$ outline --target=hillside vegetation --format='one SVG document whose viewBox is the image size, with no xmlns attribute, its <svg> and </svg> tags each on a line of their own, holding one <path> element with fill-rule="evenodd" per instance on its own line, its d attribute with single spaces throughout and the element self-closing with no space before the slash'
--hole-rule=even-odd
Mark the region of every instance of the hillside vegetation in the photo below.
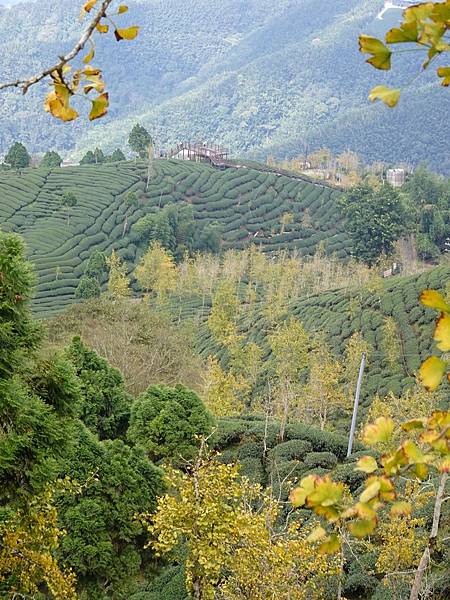
<svg viewBox="0 0 450 600">
<path fill-rule="evenodd" d="M 146 190 L 146 164 L 134 162 L 52 169 L 25 169 L 22 173 L 0 172 L 0 223 L 2 230 L 19 232 L 26 240 L 29 256 L 36 270 L 38 282 L 34 307 L 37 314 L 43 316 L 57 312 L 73 300 L 76 288 L 94 249 L 110 254 L 113 249 L 132 266 L 142 252 L 132 226 L 145 214 L 152 213 L 173 202 L 192 205 L 194 220 L 202 224 L 219 222 L 224 247 L 243 248 L 251 242 L 257 242 L 265 250 L 297 249 L 303 254 L 313 254 L 320 243 L 330 252 L 345 258 L 349 248 L 349 238 L 344 231 L 337 203 L 341 192 L 303 180 L 247 169 L 217 170 L 202 164 L 160 160 L 155 162 L 154 173 Z M 61 195 L 72 191 L 78 200 L 76 206 L 66 210 L 60 203 Z M 138 198 L 138 204 L 129 212 L 124 198 L 133 191 Z M 280 220 L 285 212 L 294 215 L 293 223 L 282 226 Z"/>
<path fill-rule="evenodd" d="M 398 277 L 388 280 L 380 280 L 360 286 L 356 282 L 345 289 L 337 289 L 290 299 L 284 319 L 295 317 L 302 322 L 306 330 L 311 334 L 322 332 L 334 355 L 341 358 L 345 356 L 346 346 L 353 335 L 360 333 L 367 346 L 367 363 L 362 390 L 363 409 L 367 410 L 376 396 L 384 397 L 390 393 L 400 395 L 415 385 L 417 372 L 421 362 L 433 351 L 432 334 L 435 316 L 417 301 L 421 290 L 428 288 L 444 290 L 450 274 L 450 267 L 439 267 L 414 276 Z M 241 306 L 238 328 L 248 342 L 254 342 L 264 349 L 264 355 L 269 352 L 268 336 L 272 327 L 267 308 L 262 304 L 259 308 Z M 198 348 L 203 357 L 219 354 L 226 365 L 227 353 L 216 343 L 205 319 L 198 333 Z M 185 304 L 186 318 L 200 318 L 202 311 L 199 301 Z M 354 384 L 358 374 L 354 372 Z"/>
<path fill-rule="evenodd" d="M 416 164 L 426 160 L 436 171 L 449 172 L 445 143 L 450 134 L 448 120 L 449 99 L 426 77 L 417 81 L 395 112 L 367 103 L 368 90 L 377 83 L 392 83 L 392 75 L 369 70 L 357 50 L 357 36 L 361 32 L 377 34 L 395 24 L 399 11 L 388 13 L 383 21 L 375 19 L 384 0 L 285 0 L 275 3 L 267 1 L 222 0 L 219 10 L 214 0 L 142 0 L 130 3 L 130 20 L 141 25 L 141 33 L 133 47 L 121 47 L 121 61 L 116 60 L 114 42 L 101 40 L 96 53 L 96 60 L 103 68 L 111 95 L 111 107 L 108 117 L 88 130 L 81 121 L 67 128 L 56 124 L 41 109 L 43 89 L 31 90 L 25 101 L 14 91 L 4 92 L 3 127 L 0 139 L 0 152 L 19 139 L 33 151 L 43 152 L 51 148 L 82 151 L 99 145 L 108 151 L 122 145 L 135 120 L 141 121 L 163 147 L 185 139 L 208 139 L 229 146 L 237 155 L 291 157 L 326 145 L 337 154 L 349 148 L 359 152 L 364 160 L 408 161 Z M 78 33 L 75 25 L 78 6 L 69 0 L 56 3 L 42 0 L 16 6 L 13 11 L 0 9 L 0 81 L 9 78 L 10 73 L 28 76 L 72 45 Z M 406 53 L 395 58 L 404 84 L 415 74 L 412 58 Z M 55 23 L 64 24 L 64 35 L 54 39 Z"/>
</svg>

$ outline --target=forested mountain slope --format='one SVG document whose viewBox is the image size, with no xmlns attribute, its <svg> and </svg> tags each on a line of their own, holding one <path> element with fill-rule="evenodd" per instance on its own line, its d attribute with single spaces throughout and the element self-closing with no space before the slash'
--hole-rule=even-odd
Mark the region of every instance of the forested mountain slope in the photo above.
<svg viewBox="0 0 450 600">
<path fill-rule="evenodd" d="M 367 94 L 372 84 L 391 82 L 392 76 L 369 68 L 357 51 L 357 38 L 360 31 L 381 33 L 398 19 L 398 11 L 389 11 L 381 22 L 376 17 L 383 4 L 382 0 L 284 0 L 274 4 L 266 0 L 251 1 L 225 0 L 218 5 L 214 1 L 142 0 L 130 3 L 130 19 L 141 25 L 141 33 L 135 44 L 121 45 L 119 55 L 114 40 L 101 40 L 96 59 L 103 66 L 112 101 L 110 115 L 88 131 L 82 121 L 62 127 L 41 111 L 43 89 L 31 90 L 25 100 L 15 91 L 4 92 L 0 98 L 3 125 L 0 137 L 0 151 L 19 138 L 35 150 L 44 151 L 53 146 L 62 149 L 84 149 L 98 145 L 108 149 L 123 144 L 133 123 L 140 119 L 163 146 L 184 139 L 209 139 L 228 145 L 234 153 L 262 158 L 271 152 L 281 157 L 295 155 L 320 146 L 328 146 L 336 153 L 349 147 L 361 153 L 366 160 L 409 161 L 416 163 L 427 159 L 436 170 L 449 171 L 443 143 L 450 135 L 448 120 L 449 96 L 441 93 L 439 103 L 432 103 L 439 88 L 426 77 L 418 81 L 394 114 L 381 106 L 368 105 Z M 0 8 L 0 80 L 31 72 L 72 44 L 77 35 L 76 24 L 77 3 L 66 0 L 56 3 L 43 1 L 15 7 L 14 11 Z M 404 83 L 410 80 L 414 58 L 404 55 L 397 58 Z M 27 33 L 18 30 L 18 22 L 27 22 Z M 58 23 L 63 23 L 66 34 L 59 33 Z M 439 110 L 428 111 L 430 104 L 439 106 Z"/>
<path fill-rule="evenodd" d="M 0 174 L 0 225 L 2 230 L 19 232 L 24 238 L 38 277 L 35 310 L 43 316 L 61 309 L 73 300 L 76 287 L 94 250 L 99 250 L 109 255 L 114 248 L 132 266 L 145 248 L 140 248 L 132 226 L 144 215 L 155 212 L 172 202 L 192 205 L 194 220 L 202 224 L 217 223 L 220 229 L 224 247 L 242 248 L 254 241 L 267 250 L 297 249 L 304 254 L 313 254 L 320 242 L 328 252 L 345 258 L 349 249 L 349 238 L 344 231 L 338 203 L 340 191 L 303 180 L 250 169 L 231 169 L 221 171 L 205 165 L 190 162 L 157 160 L 147 192 L 146 185 L 147 168 L 145 164 L 134 162 L 52 169 L 25 169 L 22 173 L 4 172 Z M 77 205 L 68 211 L 60 203 L 62 194 L 73 191 L 77 199 Z M 126 203 L 126 195 L 131 192 L 137 194 L 138 204 L 130 211 Z M 285 213 L 293 214 L 293 223 L 282 226 L 281 219 Z"/>
</svg>

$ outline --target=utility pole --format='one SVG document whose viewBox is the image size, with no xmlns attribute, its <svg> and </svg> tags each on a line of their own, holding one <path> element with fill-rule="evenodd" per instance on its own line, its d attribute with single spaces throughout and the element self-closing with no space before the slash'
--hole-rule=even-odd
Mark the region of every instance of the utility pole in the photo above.
<svg viewBox="0 0 450 600">
<path fill-rule="evenodd" d="M 366 354 L 362 353 L 361 361 L 355 396 L 354 406 L 349 438 L 347 454 L 347 458 L 351 455 L 352 451 L 355 430 L 356 426 L 359 403 L 360 398 L 361 386 L 364 372 L 365 368 L 366 358 Z"/>
</svg>

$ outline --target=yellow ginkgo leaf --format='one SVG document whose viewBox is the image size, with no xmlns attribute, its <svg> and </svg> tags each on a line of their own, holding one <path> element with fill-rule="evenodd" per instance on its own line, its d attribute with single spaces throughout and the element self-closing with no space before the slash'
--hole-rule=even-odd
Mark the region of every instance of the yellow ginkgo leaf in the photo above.
<svg viewBox="0 0 450 600">
<path fill-rule="evenodd" d="M 92 46 L 88 54 L 84 57 L 83 62 L 85 64 L 89 64 L 94 57 L 95 53 L 95 51 L 94 46 Z"/>
<path fill-rule="evenodd" d="M 306 490 L 305 490 L 300 487 L 296 487 L 298 488 L 293 489 L 290 494 L 289 499 L 292 505 L 296 508 L 298 508 L 305 505 L 307 494 Z"/>
<path fill-rule="evenodd" d="M 450 305 L 446 302 L 441 293 L 435 290 L 431 289 L 426 289 L 421 292 L 420 298 L 420 302 L 425 306 L 438 310 L 442 312 L 450 312 Z"/>
<path fill-rule="evenodd" d="M 88 0 L 84 5 L 81 11 L 87 13 L 91 11 L 93 7 L 97 4 L 98 0 Z"/>
<path fill-rule="evenodd" d="M 349 528 L 353 536 L 360 538 L 366 537 L 366 536 L 371 534 L 374 530 L 376 526 L 376 519 L 357 519 L 349 524 Z"/>
<path fill-rule="evenodd" d="M 364 490 L 360 496 L 360 502 L 364 504 L 369 502 L 378 495 L 379 491 L 380 491 L 381 485 L 379 480 L 375 480 Z"/>
<path fill-rule="evenodd" d="M 360 52 L 364 53 L 373 54 L 366 62 L 367 62 L 376 68 L 382 70 L 389 70 L 391 67 L 391 59 L 392 51 L 380 40 L 371 36 L 365 35 L 361 35 L 359 38 L 359 46 Z"/>
<path fill-rule="evenodd" d="M 439 67 L 437 71 L 438 77 L 443 78 L 443 80 L 441 84 L 442 86 L 447 87 L 450 85 L 450 67 Z"/>
<path fill-rule="evenodd" d="M 364 456 L 358 460 L 355 470 L 361 471 L 369 474 L 377 470 L 378 467 L 377 462 L 372 456 Z"/>
<path fill-rule="evenodd" d="M 416 22 L 412 22 L 408 23 L 404 23 L 398 28 L 394 28 L 388 31 L 386 35 L 386 42 L 391 44 L 409 42 L 413 42 L 417 41 L 418 35 L 418 30 Z"/>
<path fill-rule="evenodd" d="M 442 313 L 437 322 L 434 334 L 434 338 L 437 343 L 437 347 L 444 352 L 450 351 L 450 314 Z"/>
<path fill-rule="evenodd" d="M 427 359 L 424 362 L 421 366 L 419 372 L 419 378 L 423 385 L 429 390 L 433 391 L 439 386 L 446 371 L 447 367 L 447 363 L 436 356 L 432 356 Z"/>
<path fill-rule="evenodd" d="M 122 14 L 128 11 L 128 6 L 124 5 L 120 5 L 118 8 L 118 13 L 121 14 Z"/>
<path fill-rule="evenodd" d="M 332 534 L 321 544 L 319 550 L 319 554 L 332 554 L 338 552 L 341 546 L 339 538 L 336 534 Z"/>
<path fill-rule="evenodd" d="M 392 516 L 406 516 L 410 514 L 411 514 L 412 510 L 411 504 L 409 502 L 403 501 L 398 501 L 392 505 L 390 512 Z"/>
<path fill-rule="evenodd" d="M 131 27 L 124 29 L 116 29 L 114 33 L 117 40 L 117 41 L 126 40 L 132 40 L 136 38 L 138 34 L 139 30 L 139 26 L 131 26 Z"/>
<path fill-rule="evenodd" d="M 55 92 L 51 92 L 47 97 L 44 104 L 44 107 L 46 111 L 51 113 L 53 116 L 66 122 L 71 121 L 75 119 L 79 116 L 78 112 L 69 105 L 68 100 L 67 102 L 61 99 Z"/>
<path fill-rule="evenodd" d="M 89 117 L 90 121 L 100 118 L 106 114 L 109 106 L 109 100 L 108 93 L 103 93 L 92 101 L 92 108 Z"/>
<path fill-rule="evenodd" d="M 324 528 L 320 526 L 316 527 L 307 538 L 307 541 L 311 543 L 316 542 L 324 538 L 326 534 L 326 532 Z"/>
<path fill-rule="evenodd" d="M 445 458 L 439 465 L 439 471 L 443 473 L 450 473 L 450 456 L 449 458 Z"/>
<path fill-rule="evenodd" d="M 366 444 L 370 445 L 374 445 L 380 442 L 388 442 L 391 438 L 395 425 L 393 419 L 386 417 L 378 417 L 373 424 L 367 425 L 364 431 L 363 438 Z"/>
<path fill-rule="evenodd" d="M 96 28 L 98 32 L 103 34 L 108 32 L 109 30 L 109 26 L 108 24 L 104 24 L 98 23 L 96 26 Z"/>
<path fill-rule="evenodd" d="M 390 88 L 386 86 L 382 85 L 373 88 L 369 95 L 369 99 L 373 102 L 377 100 L 380 100 L 389 107 L 392 108 L 396 106 L 400 98 L 401 90 L 397 88 Z"/>
</svg>

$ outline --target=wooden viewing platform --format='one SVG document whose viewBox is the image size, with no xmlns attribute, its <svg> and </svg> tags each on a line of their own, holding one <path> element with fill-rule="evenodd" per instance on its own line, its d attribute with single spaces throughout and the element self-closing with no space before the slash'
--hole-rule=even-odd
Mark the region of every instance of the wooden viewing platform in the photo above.
<svg viewBox="0 0 450 600">
<path fill-rule="evenodd" d="M 235 166 L 228 161 L 229 151 L 215 144 L 183 142 L 178 144 L 168 152 L 168 158 L 172 158 L 184 160 L 199 161 L 210 162 L 214 167 L 225 168 Z"/>
</svg>

